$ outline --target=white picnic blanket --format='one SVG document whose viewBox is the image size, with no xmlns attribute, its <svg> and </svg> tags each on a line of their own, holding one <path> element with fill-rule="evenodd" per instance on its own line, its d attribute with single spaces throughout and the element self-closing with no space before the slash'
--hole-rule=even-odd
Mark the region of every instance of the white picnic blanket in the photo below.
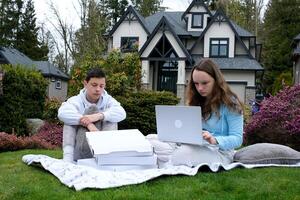
<svg viewBox="0 0 300 200">
<path fill-rule="evenodd" d="M 113 171 L 101 170 L 85 166 L 82 166 L 67 162 L 66 162 L 61 159 L 57 159 L 44 155 L 37 155 L 29 154 L 22 157 L 23 162 L 29 165 L 37 164 L 42 166 L 46 170 L 50 172 L 55 176 L 64 184 L 69 187 L 74 187 L 76 191 L 88 188 L 97 188 L 102 189 L 142 183 L 160 176 L 165 175 L 176 175 L 178 174 L 192 176 L 196 175 L 198 171 L 202 166 L 206 166 L 213 172 L 217 172 L 221 170 L 230 170 L 237 167 L 249 168 L 266 167 L 276 166 L 293 167 L 300 167 L 300 163 L 293 165 L 262 164 L 256 164 L 254 165 L 238 163 L 233 163 L 225 166 L 219 163 L 207 164 L 201 164 L 193 168 L 185 166 L 172 166 L 170 165 L 163 168 L 157 169 L 136 170 L 124 171 L 117 172 Z"/>
</svg>

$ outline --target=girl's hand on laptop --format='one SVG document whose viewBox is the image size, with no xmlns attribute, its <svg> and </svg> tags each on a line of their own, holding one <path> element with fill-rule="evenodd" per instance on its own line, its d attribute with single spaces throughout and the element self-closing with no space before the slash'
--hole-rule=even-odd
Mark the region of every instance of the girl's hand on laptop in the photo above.
<svg viewBox="0 0 300 200">
<path fill-rule="evenodd" d="M 211 144 L 216 145 L 217 143 L 216 139 L 213 137 L 211 133 L 207 131 L 203 131 L 202 134 L 204 139 L 210 143 Z"/>
</svg>

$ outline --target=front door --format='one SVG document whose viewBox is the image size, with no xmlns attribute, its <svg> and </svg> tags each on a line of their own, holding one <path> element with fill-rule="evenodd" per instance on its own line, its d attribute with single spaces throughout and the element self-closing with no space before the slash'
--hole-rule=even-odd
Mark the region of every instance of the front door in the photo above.
<svg viewBox="0 0 300 200">
<path fill-rule="evenodd" d="M 161 61 L 159 62 L 158 71 L 158 79 L 157 90 L 159 91 L 163 91 L 163 90 L 172 92 L 175 94 L 176 94 L 177 88 L 177 83 L 178 65 L 177 61 Z"/>
</svg>

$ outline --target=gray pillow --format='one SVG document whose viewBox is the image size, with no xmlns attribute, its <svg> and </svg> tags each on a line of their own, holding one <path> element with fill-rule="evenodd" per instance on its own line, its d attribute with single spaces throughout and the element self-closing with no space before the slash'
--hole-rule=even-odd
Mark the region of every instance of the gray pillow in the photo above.
<svg viewBox="0 0 300 200">
<path fill-rule="evenodd" d="M 252 145 L 242 148 L 235 153 L 234 158 L 234 162 L 240 162 L 246 164 L 281 164 L 288 165 L 300 163 L 300 152 L 297 151 L 287 146 L 277 144 L 267 143 L 260 143 Z"/>
</svg>

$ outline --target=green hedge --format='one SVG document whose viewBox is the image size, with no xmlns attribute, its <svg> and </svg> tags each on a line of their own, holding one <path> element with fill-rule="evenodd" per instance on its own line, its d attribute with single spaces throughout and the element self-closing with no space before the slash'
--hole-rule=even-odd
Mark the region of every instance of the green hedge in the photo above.
<svg viewBox="0 0 300 200">
<path fill-rule="evenodd" d="M 155 105 L 175 105 L 179 103 L 179 99 L 173 93 L 169 92 L 142 91 L 137 92 L 133 92 L 126 96 L 121 96 L 115 97 L 122 105 L 126 111 L 127 115 L 126 119 L 118 124 L 119 129 L 139 129 L 145 136 L 152 133 L 156 133 L 155 109 Z"/>
<path fill-rule="evenodd" d="M 62 123 L 58 118 L 58 110 L 60 107 L 62 103 L 63 102 L 59 99 L 55 98 L 47 98 L 45 102 L 43 115 L 43 119 L 47 121 L 59 124 Z"/>
<path fill-rule="evenodd" d="M 32 69 L 28 69 L 21 66 L 2 65 L 0 67 L 5 73 L 3 80 L 3 94 L 0 98 L 0 131 L 3 131 L 9 133 L 15 132 L 15 134 L 20 135 L 27 135 L 25 120 L 27 118 L 41 118 L 42 116 L 46 93 L 47 81 L 43 77 L 40 72 Z"/>
</svg>

